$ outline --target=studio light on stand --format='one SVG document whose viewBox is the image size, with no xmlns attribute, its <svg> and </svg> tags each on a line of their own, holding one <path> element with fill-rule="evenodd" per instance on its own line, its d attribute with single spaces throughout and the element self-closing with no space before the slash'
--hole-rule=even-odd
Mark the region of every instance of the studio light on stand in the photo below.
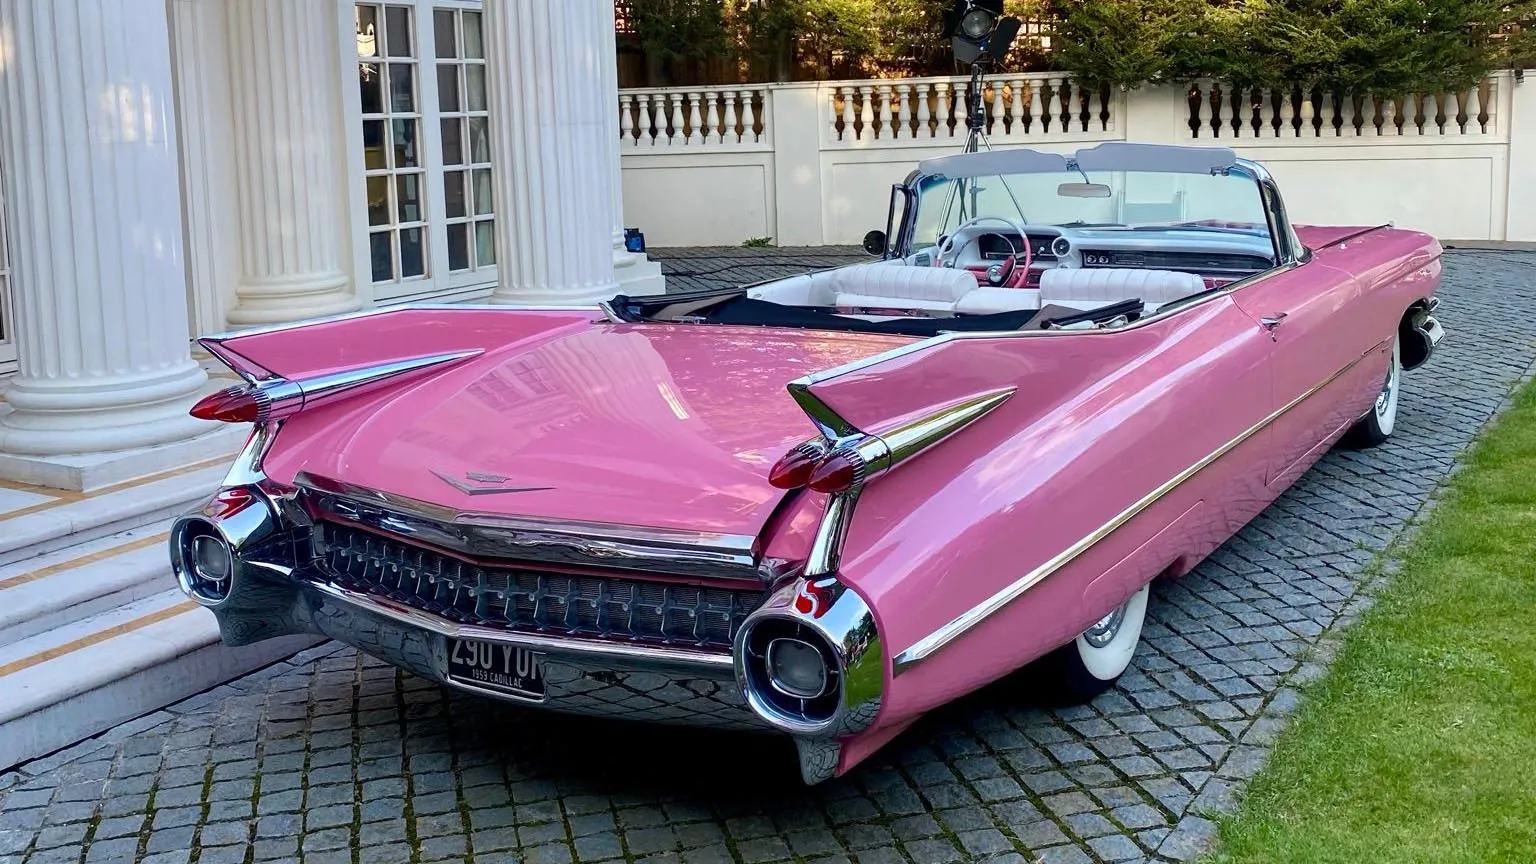
<svg viewBox="0 0 1536 864">
<path fill-rule="evenodd" d="M 984 76 L 988 68 L 1005 57 L 1021 29 L 1021 20 L 1003 16 L 1004 0 L 957 0 L 946 14 L 945 38 L 951 38 L 956 61 L 970 66 L 970 79 L 967 89 L 967 110 L 966 123 L 968 131 L 965 152 L 975 152 L 985 140 Z"/>
<path fill-rule="evenodd" d="M 944 38 L 951 38 L 956 62 L 970 66 L 970 77 L 966 93 L 966 124 L 968 132 L 964 152 L 969 153 L 977 152 L 983 144 L 990 148 L 986 140 L 986 113 L 984 95 L 984 76 L 988 68 L 1000 62 L 1008 53 L 1022 26 L 1021 20 L 1013 17 L 1004 17 L 1004 0 L 956 0 L 954 6 L 946 13 Z M 961 206 L 964 211 L 964 187 L 969 185 L 970 205 L 972 214 L 978 212 L 979 184 L 973 179 L 968 185 L 962 180 L 955 190 L 961 194 Z"/>
</svg>

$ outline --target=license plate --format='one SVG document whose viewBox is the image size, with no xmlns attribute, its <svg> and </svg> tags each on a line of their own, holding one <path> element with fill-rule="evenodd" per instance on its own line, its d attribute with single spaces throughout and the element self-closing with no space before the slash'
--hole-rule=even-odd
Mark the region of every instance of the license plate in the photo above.
<svg viewBox="0 0 1536 864">
<path fill-rule="evenodd" d="M 475 640 L 448 639 L 449 655 L 448 674 L 451 679 L 476 686 L 528 698 L 544 698 L 545 690 L 537 655 L 527 649 L 511 645 Z"/>
</svg>

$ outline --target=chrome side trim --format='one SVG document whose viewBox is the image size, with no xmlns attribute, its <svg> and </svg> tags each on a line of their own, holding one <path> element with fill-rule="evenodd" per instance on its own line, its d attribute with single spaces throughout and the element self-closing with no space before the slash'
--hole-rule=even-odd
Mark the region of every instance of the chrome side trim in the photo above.
<svg viewBox="0 0 1536 864">
<path fill-rule="evenodd" d="M 594 312 L 598 310 L 597 305 L 567 305 L 439 303 L 425 302 L 394 305 L 298 321 L 258 326 L 246 329 L 225 331 L 200 337 L 197 341 L 212 352 L 209 342 L 216 344 L 239 338 L 288 331 L 311 326 L 365 318 L 405 310 L 448 311 L 460 310 L 501 311 Z"/>
<path fill-rule="evenodd" d="M 733 669 L 733 660 L 730 654 L 705 652 L 686 648 L 649 646 L 591 641 L 568 637 L 548 637 L 535 634 L 517 633 L 457 623 L 404 606 L 385 602 L 371 596 L 320 581 L 309 581 L 304 586 L 332 599 L 386 618 L 447 637 L 473 639 L 518 646 L 548 653 L 597 659 L 612 658 L 656 664 L 688 666 L 724 670 Z"/>
<path fill-rule="evenodd" d="M 1265 428 L 1279 418 L 1354 368 L 1370 353 L 1357 358 L 1322 382 L 1314 386 L 1171 478 L 1119 513 L 1107 522 L 1020 578 L 961 614 L 897 655 L 893 662 L 893 676 L 899 675 L 932 656 L 956 639 L 1006 607 L 1033 587 L 1071 563 L 1119 528 L 1205 468 Z"/>
<path fill-rule="evenodd" d="M 355 368 L 305 379 L 272 378 L 254 383 L 245 388 L 230 388 L 230 390 L 252 392 L 261 405 L 256 422 L 260 425 L 289 417 L 305 409 L 319 406 L 331 401 L 364 393 L 386 383 L 394 384 L 399 377 L 479 356 L 484 353 L 483 349 L 468 350 L 407 358 Z"/>
<path fill-rule="evenodd" d="M 300 471 L 294 481 L 314 507 L 340 518 L 472 557 L 511 558 L 535 562 L 580 565 L 651 572 L 680 576 L 726 577 L 760 581 L 778 562 L 758 560 L 755 537 L 672 529 L 461 511 Z"/>
</svg>

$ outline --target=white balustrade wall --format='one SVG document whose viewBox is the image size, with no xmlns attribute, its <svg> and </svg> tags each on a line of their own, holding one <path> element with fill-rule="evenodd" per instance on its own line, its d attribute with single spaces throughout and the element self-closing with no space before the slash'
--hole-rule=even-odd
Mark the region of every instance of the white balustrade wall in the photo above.
<svg viewBox="0 0 1536 864">
<path fill-rule="evenodd" d="M 1451 240 L 1536 240 L 1536 205 L 1519 192 L 1536 188 L 1536 82 L 1522 84 L 1510 73 L 1498 73 L 1465 92 L 1387 97 L 1289 88 L 1240 88 L 1205 80 L 1189 88 L 1146 87 L 1128 91 L 1084 86 L 1067 75 L 1031 73 L 992 76 L 983 93 L 986 146 L 1069 151 L 1098 142 L 1119 140 L 1230 146 L 1274 172 L 1296 222 L 1320 224 L 1376 224 L 1391 221 Z M 644 230 L 651 245 L 739 245 L 750 238 L 770 237 L 776 245 L 856 244 L 871 228 L 884 228 L 890 192 L 923 159 L 960 152 L 967 137 L 965 77 L 634 90 L 621 91 L 619 105 L 627 224 Z"/>
<path fill-rule="evenodd" d="M 921 78 L 894 81 L 835 82 L 825 86 L 834 141 L 842 144 L 907 142 L 920 145 L 938 139 L 963 143 L 967 135 L 966 78 Z M 1042 74 L 994 76 L 986 82 L 982 99 L 986 123 L 985 131 L 991 141 L 1039 140 L 1077 135 L 1099 137 L 1114 132 L 1113 94 L 1082 87 L 1066 76 Z"/>
</svg>

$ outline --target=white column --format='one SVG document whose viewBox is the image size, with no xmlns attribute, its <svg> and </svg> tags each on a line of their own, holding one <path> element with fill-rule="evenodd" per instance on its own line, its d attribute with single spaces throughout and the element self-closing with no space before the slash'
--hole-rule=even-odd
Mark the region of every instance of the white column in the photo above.
<svg viewBox="0 0 1536 864">
<path fill-rule="evenodd" d="M 165 0 L 0 0 L 0 157 L 7 193 L 20 372 L 6 393 L 13 411 L 0 417 L 0 456 L 59 456 L 140 448 L 188 438 L 212 426 L 186 416 L 192 399 L 206 383 L 205 373 L 189 356 L 187 283 L 182 254 L 182 216 L 167 14 Z"/>
<path fill-rule="evenodd" d="M 648 255 L 629 252 L 625 245 L 625 221 L 623 211 L 622 162 L 618 141 L 619 124 L 617 116 L 610 111 L 611 121 L 607 141 L 612 142 L 612 153 L 604 156 L 611 164 L 609 206 L 613 267 L 619 292 L 631 296 L 641 296 L 665 293 L 665 280 L 659 264 L 649 260 Z M 604 47 L 600 57 L 604 65 L 599 77 L 607 92 L 607 104 L 613 105 L 617 102 L 618 86 L 616 31 L 614 18 L 615 8 L 612 2 L 599 3 L 605 11 L 604 32 L 598 44 Z M 493 6 L 499 0 L 491 0 Z"/>
<path fill-rule="evenodd" d="M 484 17 L 489 90 L 499 279 L 492 302 L 565 304 L 595 302 L 621 292 L 615 273 L 614 240 L 618 147 L 617 88 L 613 70 L 612 0 L 565 0 L 559 4 L 521 0 L 487 0 Z"/>
<path fill-rule="evenodd" d="M 342 262 L 342 251 L 349 246 L 338 178 L 344 149 L 340 119 L 337 44 L 334 15 L 322 14 L 314 0 L 242 0 L 227 4 L 232 76 L 231 85 L 242 254 L 236 306 L 226 316 L 234 326 L 283 322 L 352 311 L 361 307 Z"/>
</svg>

